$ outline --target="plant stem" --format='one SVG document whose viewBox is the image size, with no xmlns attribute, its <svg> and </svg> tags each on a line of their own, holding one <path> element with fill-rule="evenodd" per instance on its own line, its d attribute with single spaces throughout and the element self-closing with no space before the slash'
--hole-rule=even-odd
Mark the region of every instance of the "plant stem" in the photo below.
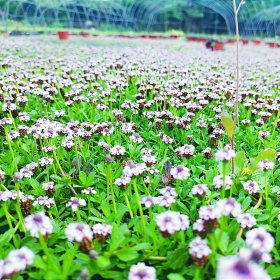
<svg viewBox="0 0 280 280">
<path fill-rule="evenodd" d="M 68 278 L 69 280 L 68 273 L 69 275 L 69 271 L 72 267 L 73 262 L 77 251 L 79 247 L 79 244 L 75 244 L 73 248 L 70 250 L 72 251 L 70 255 L 68 255 L 67 261 L 67 265 L 65 270 L 63 272 L 63 279 L 67 280 Z"/>
<path fill-rule="evenodd" d="M 167 260 L 167 257 L 159 256 L 150 256 L 146 259 L 158 261 L 163 261 Z"/>
<path fill-rule="evenodd" d="M 243 229 L 241 226 L 237 234 L 236 239 L 240 239 L 242 235 L 243 231 Z"/>
<path fill-rule="evenodd" d="M 222 162 L 222 186 L 221 195 L 221 199 L 225 198 L 225 187 L 226 171 L 226 162 Z"/>
<path fill-rule="evenodd" d="M 4 212 L 5 215 L 10 229 L 14 228 L 13 227 L 12 222 L 10 216 L 11 216 L 10 213 L 9 213 L 6 205 L 4 201 L 4 203 L 2 205 Z"/>
<path fill-rule="evenodd" d="M 142 206 L 141 204 L 138 190 L 137 185 L 136 179 L 134 179 L 133 182 L 134 190 L 136 197 L 139 210 L 140 214 L 141 221 L 143 229 L 144 232 L 145 229 L 145 222 L 143 212 Z"/>
<path fill-rule="evenodd" d="M 267 177 L 267 173 L 265 170 L 264 178 L 265 192 L 266 206 L 267 209 L 268 207 L 268 202 L 269 188 L 268 184 L 267 180 L 268 182 Z"/>
<path fill-rule="evenodd" d="M 133 218 L 133 213 L 131 209 L 130 203 L 128 198 L 127 195 L 126 190 L 124 193 L 125 200 L 128 208 L 129 213 L 131 218 Z"/>
<path fill-rule="evenodd" d="M 15 206 L 16 210 L 23 232 L 27 232 L 26 231 L 24 224 L 22 212 L 20 206 L 20 193 L 18 183 L 15 183 L 16 193 L 17 191 L 17 197 Z"/>
<path fill-rule="evenodd" d="M 50 254 L 46 243 L 44 239 L 44 238 L 40 232 L 39 234 L 39 241 L 41 245 L 42 249 L 48 260 L 48 264 L 49 263 L 51 267 L 50 270 L 52 270 L 57 271 L 57 267 L 54 264 Z"/>
<path fill-rule="evenodd" d="M 80 214 L 79 209 L 76 210 L 77 219 L 79 222 L 82 221 Z"/>
<path fill-rule="evenodd" d="M 76 159 L 78 170 L 79 175 L 80 173 L 80 166 L 79 157 L 77 144 L 77 140 L 78 139 L 74 138 L 75 150 Z"/>
<path fill-rule="evenodd" d="M 262 202 L 262 197 L 263 197 L 261 192 L 260 191 L 259 199 L 257 203 L 254 207 L 254 209 L 258 209 Z"/>
<path fill-rule="evenodd" d="M 113 204 L 113 206 L 115 214 L 117 213 L 117 209 L 116 205 L 114 189 L 113 190 L 112 176 L 111 163 L 108 163 L 107 166 L 107 177 L 106 175 L 107 183 L 107 195 L 108 197 L 107 198 L 109 202 L 109 198 L 110 192 L 111 192 Z"/>
<path fill-rule="evenodd" d="M 235 130 L 238 120 L 238 111 L 239 93 L 239 38 L 240 40 L 239 34 L 239 30 L 238 13 L 241 6 L 244 2 L 244 0 L 241 0 L 241 1 L 238 7 L 237 8 L 236 1 L 237 0 L 233 0 L 234 17 L 235 21 L 236 42 L 236 87 L 235 102 L 234 121 L 234 132 L 231 138 L 231 146 L 234 151 L 235 143 Z M 234 162 L 234 158 L 232 158 L 232 174 L 234 174 L 235 165 Z"/>
<path fill-rule="evenodd" d="M 201 280 L 200 275 L 200 269 L 196 264 L 195 269 L 194 280 Z"/>
</svg>

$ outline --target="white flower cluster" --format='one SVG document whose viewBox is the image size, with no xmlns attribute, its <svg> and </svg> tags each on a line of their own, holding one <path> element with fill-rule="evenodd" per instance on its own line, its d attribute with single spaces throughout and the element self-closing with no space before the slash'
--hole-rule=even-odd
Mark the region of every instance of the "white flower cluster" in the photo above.
<svg viewBox="0 0 280 280">
<path fill-rule="evenodd" d="M 189 217 L 178 212 L 174 211 L 167 211 L 157 215 L 156 220 L 157 225 L 159 229 L 164 236 L 169 236 L 179 231 L 184 230 L 188 228 L 190 224 Z"/>
</svg>

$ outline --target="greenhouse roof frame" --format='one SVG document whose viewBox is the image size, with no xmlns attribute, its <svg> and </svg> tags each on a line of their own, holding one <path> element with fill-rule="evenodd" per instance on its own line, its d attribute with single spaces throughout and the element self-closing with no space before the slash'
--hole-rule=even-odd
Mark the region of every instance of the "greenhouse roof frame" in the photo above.
<svg viewBox="0 0 280 280">
<path fill-rule="evenodd" d="M 51 21 L 69 27 L 77 25 L 81 27 L 86 25 L 86 22 L 92 22 L 95 27 L 101 22 L 106 22 L 112 24 L 121 24 L 124 28 L 137 29 L 140 23 L 146 30 L 151 31 L 154 24 L 159 20 L 157 16 L 173 9 L 179 9 L 184 5 L 189 5 L 190 9 L 195 5 L 199 5 L 215 12 L 224 19 L 228 33 L 234 33 L 235 27 L 232 0 L 172 0 L 172 4 L 169 0 L 65 0 L 5 0 L 4 2 L 0 0 L 0 8 L 2 11 L 2 22 L 8 29 L 8 19 L 26 20 L 33 25 L 48 25 Z M 275 32 L 279 29 L 280 17 L 280 13 L 276 13 L 280 8 L 280 0 L 247 0 L 248 3 L 243 6 L 240 12 L 241 33 L 254 33 L 254 29 L 261 29 L 264 23 L 268 29 L 274 26 Z"/>
</svg>

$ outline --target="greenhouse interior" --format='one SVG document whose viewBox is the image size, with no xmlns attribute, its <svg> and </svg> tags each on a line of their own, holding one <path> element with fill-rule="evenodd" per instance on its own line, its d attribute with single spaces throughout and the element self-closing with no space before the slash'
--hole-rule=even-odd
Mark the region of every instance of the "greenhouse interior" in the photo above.
<svg viewBox="0 0 280 280">
<path fill-rule="evenodd" d="M 280 279 L 280 4 L 280 0 L 0 0 L 0 280 L 263 280 Z"/>
</svg>

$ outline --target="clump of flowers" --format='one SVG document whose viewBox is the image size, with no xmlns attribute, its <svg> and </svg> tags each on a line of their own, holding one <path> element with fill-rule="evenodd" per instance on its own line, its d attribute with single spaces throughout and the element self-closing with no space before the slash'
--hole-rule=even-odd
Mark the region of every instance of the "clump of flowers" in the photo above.
<svg viewBox="0 0 280 280">
<path fill-rule="evenodd" d="M 207 262 L 209 254 L 211 253 L 211 250 L 207 244 L 207 242 L 199 237 L 197 237 L 191 241 L 189 245 L 189 252 L 192 258 L 196 265 L 203 266 Z"/>
<path fill-rule="evenodd" d="M 216 160 L 219 161 L 228 161 L 235 157 L 235 151 L 228 145 L 226 145 L 222 150 L 218 150 L 215 156 Z"/>
<path fill-rule="evenodd" d="M 190 174 L 190 172 L 188 168 L 181 165 L 180 165 L 176 167 L 172 167 L 170 171 L 171 176 L 175 179 L 178 180 L 184 180 L 188 178 Z"/>
<path fill-rule="evenodd" d="M 243 185 L 244 189 L 250 193 L 248 194 L 253 194 L 258 192 L 260 188 L 257 182 L 249 180 L 249 181 L 244 182 Z"/>
<path fill-rule="evenodd" d="M 98 241 L 103 242 L 108 239 L 112 232 L 112 227 L 111 225 L 98 223 L 98 224 L 93 225 L 92 229 L 94 238 L 98 239 Z"/>
<path fill-rule="evenodd" d="M 150 266 L 146 266 L 145 263 L 141 263 L 141 262 L 135 265 L 132 265 L 129 271 L 128 280 L 155 280 L 156 278 L 156 272 L 155 268 Z"/>
<path fill-rule="evenodd" d="M 274 163 L 271 161 L 267 160 L 264 160 L 260 161 L 257 165 L 258 168 L 264 171 L 272 170 L 274 166 Z"/>
<path fill-rule="evenodd" d="M 67 208 L 68 207 L 71 207 L 72 209 L 72 211 L 76 212 L 80 206 L 86 206 L 86 201 L 84 199 L 75 197 L 71 197 L 69 202 L 66 203 Z"/>
<path fill-rule="evenodd" d="M 252 215 L 248 213 L 243 213 L 245 214 L 240 214 L 237 218 L 237 222 L 239 223 L 241 228 L 248 229 L 249 229 L 256 225 L 256 220 Z"/>
<path fill-rule="evenodd" d="M 137 164 L 131 161 L 129 161 L 126 166 L 125 166 L 123 170 L 123 174 L 128 177 L 134 177 L 142 175 L 146 170 L 147 168 L 145 163 L 141 163 Z"/>
<path fill-rule="evenodd" d="M 184 230 L 188 228 L 190 224 L 189 219 L 189 217 L 178 212 L 172 211 L 167 211 L 157 215 L 156 220 L 157 225 L 163 236 L 167 237 L 175 233 L 176 232 Z"/>
<path fill-rule="evenodd" d="M 225 184 L 225 189 L 228 190 L 229 190 L 231 186 L 233 183 L 233 182 L 230 176 L 226 175 L 224 179 L 222 175 L 218 175 L 214 177 L 213 182 L 214 185 L 216 189 L 220 189 L 224 186 L 222 185 Z"/>
<path fill-rule="evenodd" d="M 26 229 L 29 231 L 30 231 L 31 236 L 38 238 L 39 238 L 39 235 L 41 235 L 45 238 L 46 238 L 52 233 L 53 227 L 52 223 L 50 218 L 46 216 L 43 212 L 37 212 L 37 213 L 27 216 L 24 220 L 24 224 Z"/>
<path fill-rule="evenodd" d="M 238 255 L 240 256 L 230 256 L 222 257 L 218 262 L 218 266 L 216 278 L 217 280 L 232 279 L 238 280 L 251 279 L 255 279 L 270 280 L 271 278 L 261 266 L 249 258 L 247 257 L 242 256 Z"/>
<path fill-rule="evenodd" d="M 206 194 L 209 190 L 206 184 L 197 184 L 199 185 L 194 185 L 191 190 L 191 191 L 194 196 L 201 197 L 205 196 Z"/>
<path fill-rule="evenodd" d="M 65 234 L 68 240 L 74 242 L 76 242 L 80 244 L 80 249 L 83 251 L 87 252 L 91 250 L 92 248 L 92 244 L 93 232 L 90 226 L 86 224 L 82 223 L 69 223 L 65 230 Z"/>
<path fill-rule="evenodd" d="M 32 264 L 34 259 L 34 254 L 31 250 L 24 246 L 25 247 L 11 251 L 8 255 L 6 259 L 2 260 L 0 260 L 0 279 L 9 279 L 14 276 L 18 273 L 25 270 L 28 266 Z"/>
</svg>

